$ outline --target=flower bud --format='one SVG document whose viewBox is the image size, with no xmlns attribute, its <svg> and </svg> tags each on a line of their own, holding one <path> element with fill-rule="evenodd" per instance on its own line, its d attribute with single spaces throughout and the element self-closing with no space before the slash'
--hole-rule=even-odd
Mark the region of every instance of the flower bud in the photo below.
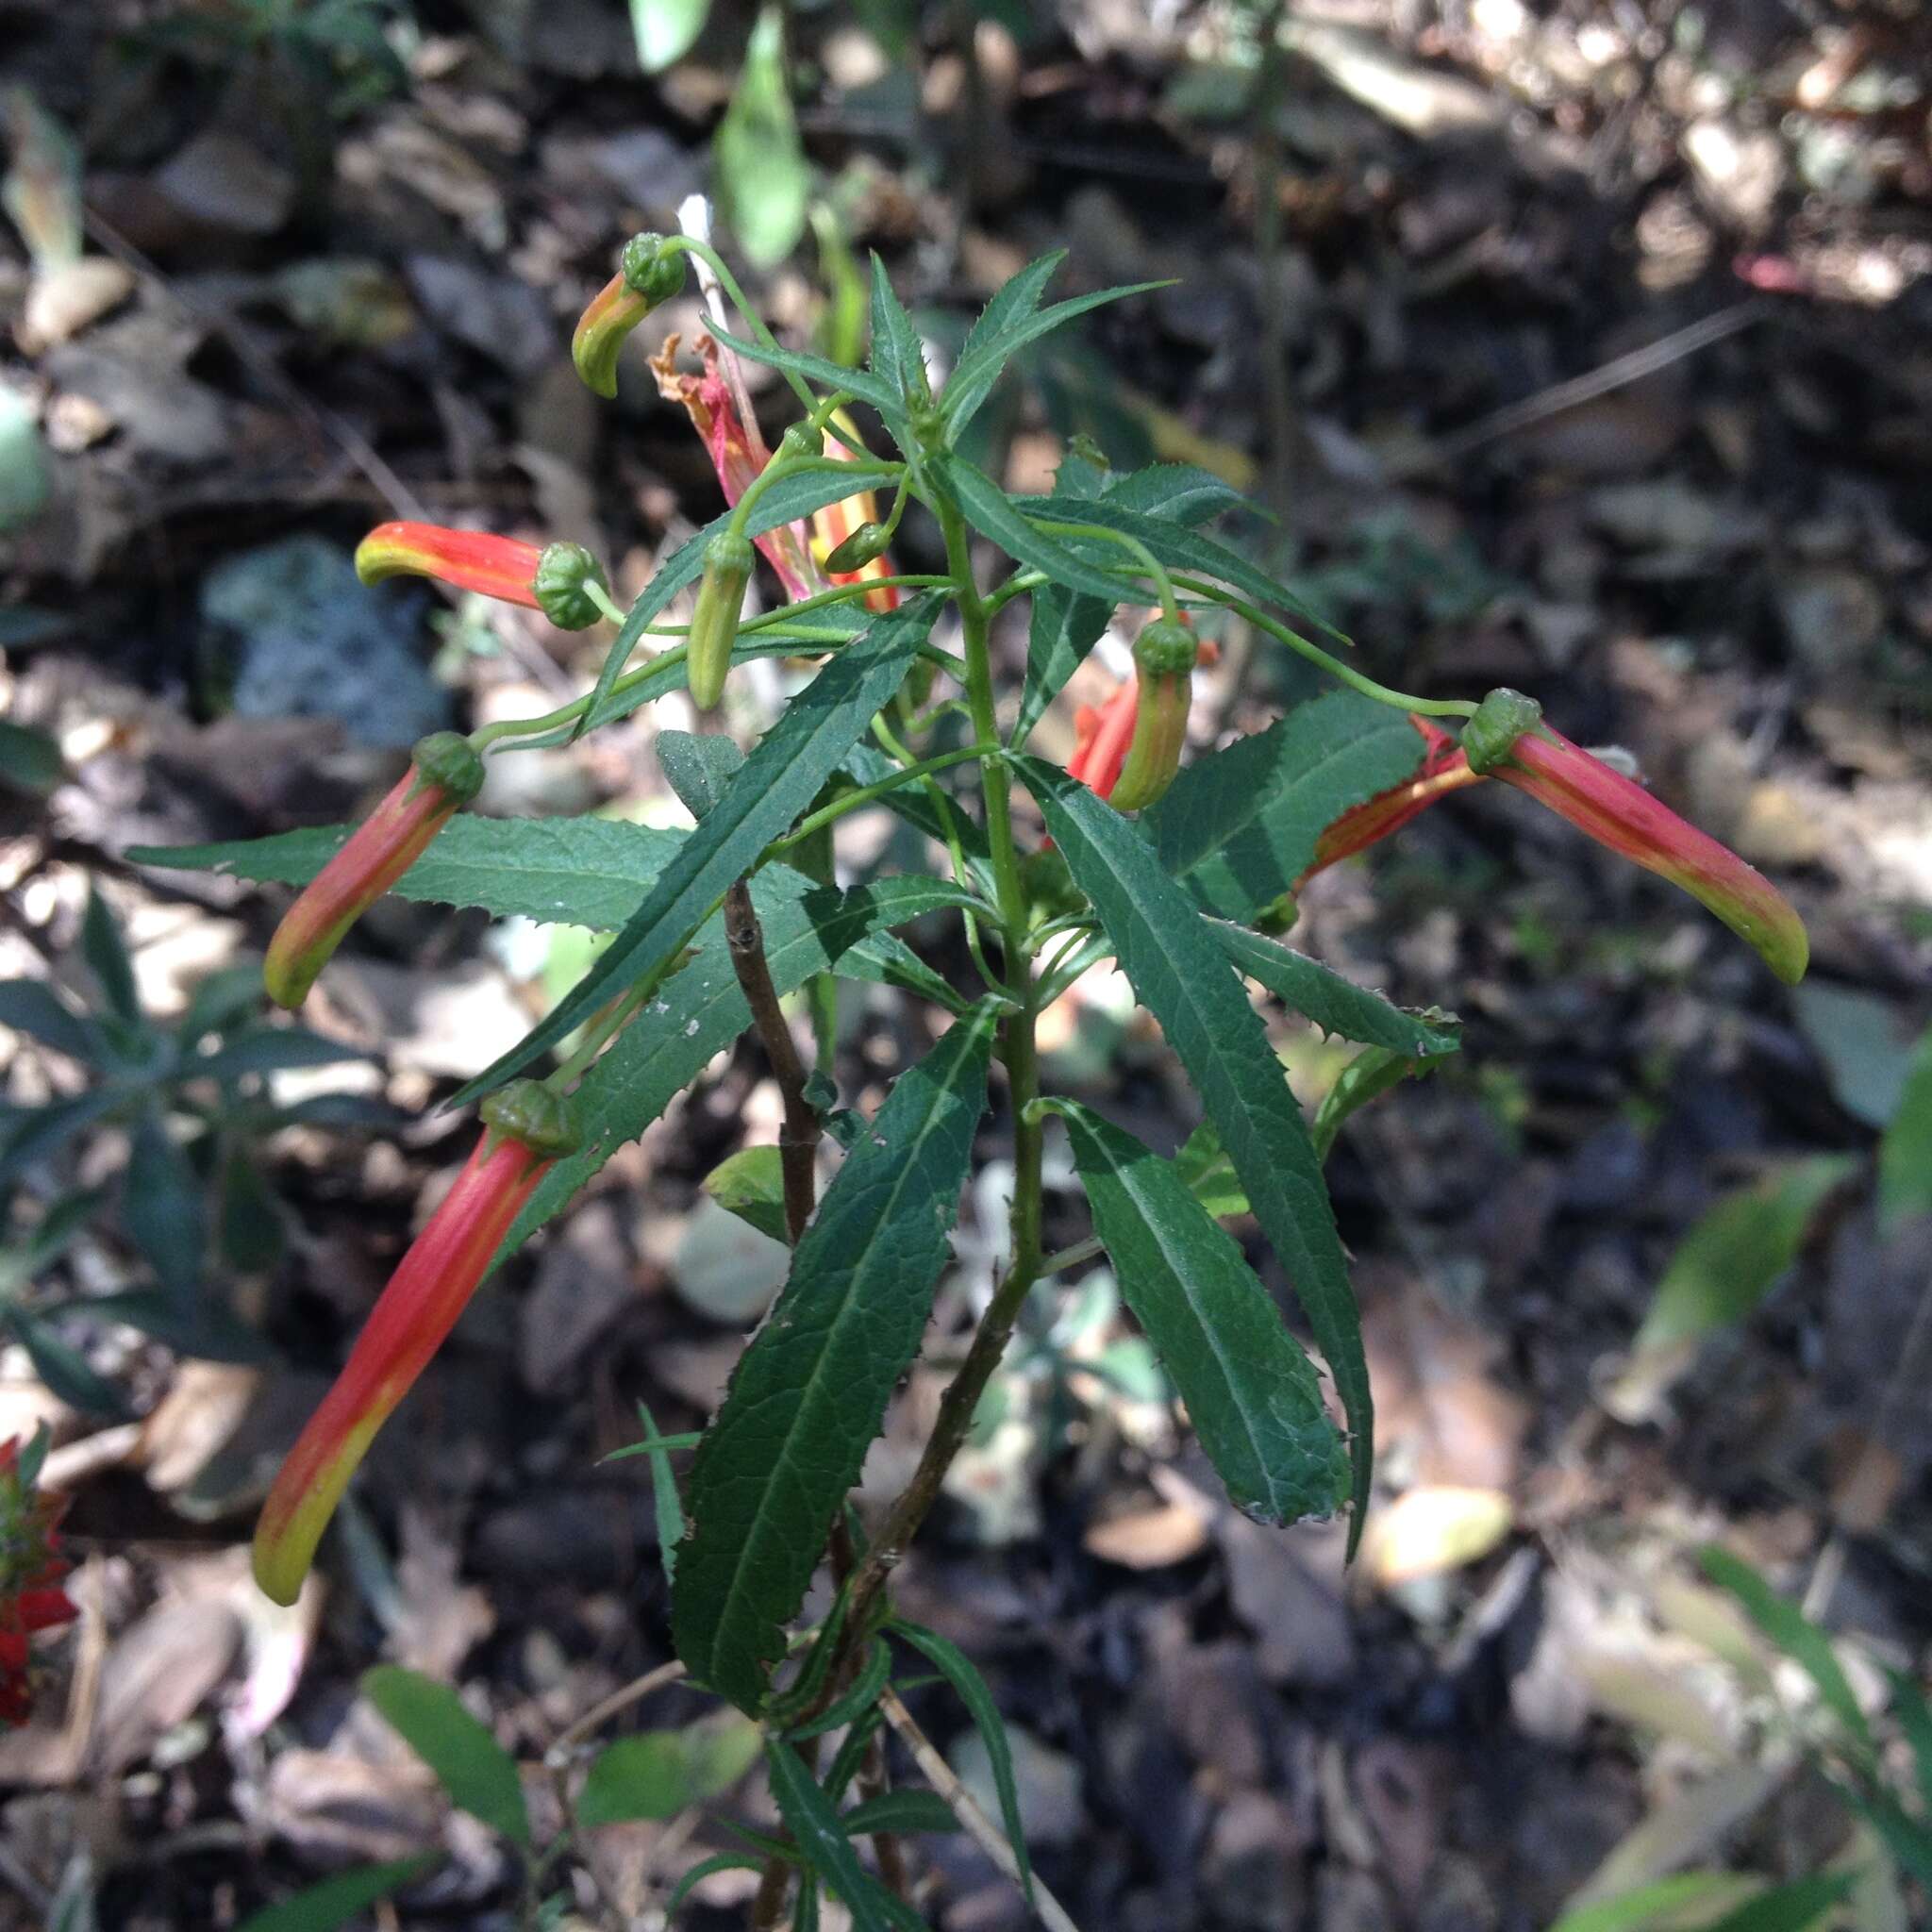
<svg viewBox="0 0 1932 1932">
<path fill-rule="evenodd" d="M 606 614 L 585 588 L 591 583 L 608 591 L 608 582 L 600 565 L 587 549 L 573 542 L 558 541 L 541 551 L 532 583 L 537 605 L 550 621 L 563 630 L 587 629 Z"/>
<path fill-rule="evenodd" d="M 571 1104 L 532 1080 L 512 1082 L 484 1104 L 488 1127 L 458 1178 L 384 1289 L 344 1367 L 284 1461 L 258 1518 L 254 1545 L 254 1570 L 259 1587 L 277 1603 L 293 1603 L 341 1494 L 384 1423 L 425 1369 L 469 1303 L 508 1232 L 550 1166 L 580 1144 Z"/>
<path fill-rule="evenodd" d="M 398 520 L 378 525 L 360 541 L 354 557 L 359 580 L 370 586 L 400 575 L 425 575 L 453 586 L 533 608 L 541 608 L 536 582 L 543 553 L 532 544 L 502 536 Z"/>
<path fill-rule="evenodd" d="M 687 640 L 687 683 L 692 700 L 702 711 L 715 708 L 723 695 L 746 587 L 752 571 L 754 553 L 750 541 L 727 530 L 714 537 L 708 545 L 699 594 Z"/>
<path fill-rule="evenodd" d="M 453 732 L 431 734 L 415 746 L 410 769 L 296 899 L 279 924 L 264 960 L 264 982 L 271 999 L 290 1009 L 299 1007 L 321 971 L 355 922 L 408 870 L 456 811 L 477 794 L 484 777 L 483 760 L 467 740 Z"/>
<path fill-rule="evenodd" d="M 824 567 L 834 578 L 856 575 L 883 556 L 891 541 L 882 523 L 867 520 L 859 524 L 824 558 Z"/>
<path fill-rule="evenodd" d="M 795 461 L 819 458 L 824 454 L 825 439 L 823 430 L 808 421 L 800 421 L 790 425 L 781 436 L 778 456 Z"/>
<path fill-rule="evenodd" d="M 1200 651 L 1194 632 L 1183 620 L 1163 618 L 1147 625 L 1135 643 L 1138 698 L 1132 741 L 1109 798 L 1115 808 L 1125 813 L 1149 807 L 1163 795 L 1176 775 L 1191 698 L 1191 673 Z"/>
<path fill-rule="evenodd" d="M 647 233 L 635 236 L 625 245 L 619 271 L 584 309 L 573 335 L 573 359 L 581 380 L 596 393 L 609 399 L 616 395 L 616 363 L 625 340 L 646 315 L 680 291 L 686 279 L 683 251 L 669 247 L 662 236 Z"/>
</svg>

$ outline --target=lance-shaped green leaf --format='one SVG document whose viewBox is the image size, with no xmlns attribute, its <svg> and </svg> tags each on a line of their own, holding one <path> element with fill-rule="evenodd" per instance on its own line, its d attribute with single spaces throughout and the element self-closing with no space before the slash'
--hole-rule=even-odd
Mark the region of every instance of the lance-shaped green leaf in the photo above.
<svg viewBox="0 0 1932 1932">
<path fill-rule="evenodd" d="M 1188 1189 L 1174 1165 L 1084 1107 L 1056 1101 L 1070 1134 L 1074 1160 L 1124 1299 L 1153 1344 L 1185 1403 L 1196 1433 L 1239 1508 L 1261 1521 L 1279 1524 L 1333 1513 L 1348 1491 L 1348 1456 L 1324 1405 L 1316 1371 L 1234 1241 Z"/>
<path fill-rule="evenodd" d="M 433 1854 L 352 1869 L 318 1882 L 281 1901 L 253 1913 L 239 1927 L 237 1932 L 334 1932 L 362 1916 L 373 1905 L 424 1877 L 439 1860 Z"/>
<path fill-rule="evenodd" d="M 685 1495 L 693 1528 L 679 1553 L 672 1622 L 679 1654 L 699 1679 L 754 1713 L 764 1700 L 769 1666 L 783 1652 L 783 1625 L 799 1608 L 831 1520 L 854 1482 L 897 1380 L 918 1351 L 970 1160 L 974 1130 L 985 1105 L 987 1073 L 998 1008 L 988 1001 L 957 1024 L 925 1058 L 902 1074 L 871 1125 L 860 1134 L 796 1249 L 788 1284 L 735 1371 L 725 1399 L 694 1457 Z"/>
<path fill-rule="evenodd" d="M 1173 285 L 1171 278 L 1107 289 L 1055 304 L 1047 309 L 1020 313 L 1016 308 L 994 335 L 963 354 L 941 396 L 941 405 L 949 434 L 954 437 L 981 404 L 1003 365 L 1024 346 L 1100 307 Z M 1022 275 L 1029 275 L 1041 265 L 1037 262 Z M 1048 258 L 1057 266 L 1058 258 Z"/>
<path fill-rule="evenodd" d="M 1184 767 L 1165 797 L 1144 818 L 1165 872 L 1187 881 L 1195 897 L 1224 917 L 1245 922 L 1289 891 L 1312 860 L 1321 833 L 1344 811 L 1411 775 L 1421 758 L 1424 744 L 1405 714 L 1350 692 L 1334 692 L 1295 708 L 1261 733 L 1241 739 Z"/>
<path fill-rule="evenodd" d="M 674 791 L 694 820 L 701 820 L 719 802 L 743 762 L 743 755 L 734 741 L 721 733 L 698 734 L 666 730 L 658 733 L 656 745 L 660 765 Z"/>
<path fill-rule="evenodd" d="M 1141 595 L 1131 575 L 1110 575 L 1057 536 L 1047 535 L 1017 511 L 1008 494 L 970 462 L 956 455 L 936 459 L 932 467 L 970 523 L 1018 561 L 1041 571 L 1056 582 L 1109 603 L 1109 608 Z M 1126 572 L 1136 567 L 1131 554 L 1121 548 L 1106 559 Z"/>
<path fill-rule="evenodd" d="M 708 331 L 719 342 L 743 358 L 800 376 L 829 391 L 842 391 L 861 399 L 890 420 L 904 420 L 904 408 L 895 389 L 878 375 L 848 368 L 808 352 L 793 351 L 734 336 L 713 323 Z M 846 495 L 866 485 L 848 485 Z"/>
<path fill-rule="evenodd" d="M 641 595 L 631 608 L 601 668 L 592 701 L 577 729 L 580 736 L 634 706 L 613 708 L 612 688 L 648 626 L 665 611 L 677 592 L 701 577 L 708 543 L 730 525 L 736 511 L 727 509 L 660 563 Z M 742 534 L 755 538 L 859 491 L 891 481 L 895 473 L 875 464 L 828 462 L 822 468 L 800 469 L 780 477 L 762 492 L 747 513 Z"/>
<path fill-rule="evenodd" d="M 800 141 L 786 66 L 783 10 L 774 5 L 761 8 L 746 46 L 733 96 L 712 141 L 713 178 L 724 217 L 752 262 L 760 269 L 774 268 L 791 253 L 804 231 L 810 175 Z"/>
<path fill-rule="evenodd" d="M 1309 1133 L 1318 1159 L 1324 1164 L 1341 1126 L 1356 1112 L 1407 1079 L 1432 1072 L 1446 1056 L 1433 1055 L 1416 1056 L 1373 1044 L 1350 1060 L 1323 1098 Z"/>
<path fill-rule="evenodd" d="M 1349 1040 L 1417 1058 L 1456 1052 L 1460 1042 L 1459 1022 L 1435 1009 L 1418 1012 L 1399 1008 L 1304 955 L 1241 926 L 1216 920 L 1210 925 L 1224 951 L 1239 971 L 1324 1030 Z"/>
<path fill-rule="evenodd" d="M 912 1908 L 888 1890 L 865 1869 L 832 1804 L 791 1744 L 774 1740 L 766 1747 L 772 1792 L 808 1866 L 845 1906 L 858 1932 L 925 1932 L 924 1923 Z"/>
<path fill-rule="evenodd" d="M 1005 360 L 997 346 L 1008 330 L 1032 316 L 1048 283 L 1067 256 L 1063 247 L 1035 258 L 994 291 L 969 332 L 943 393 L 945 419 L 956 436 L 990 394 Z"/>
<path fill-rule="evenodd" d="M 1289 587 L 1254 566 L 1237 551 L 1215 539 L 1141 509 L 1107 494 L 1093 503 L 1058 496 L 1024 496 L 1013 499 L 1016 514 L 1092 523 L 1139 539 L 1170 569 L 1189 571 L 1224 582 L 1258 604 L 1289 608 L 1337 640 L 1348 641 Z M 1069 539 L 1070 545 L 1092 553 L 1096 539 Z"/>
<path fill-rule="evenodd" d="M 876 251 L 871 256 L 871 325 L 870 368 L 902 397 L 902 412 L 929 401 L 930 393 L 920 336 L 892 287 Z"/>
<path fill-rule="evenodd" d="M 1036 758 L 1019 758 L 1014 769 L 1040 802 L 1052 835 L 1093 907 L 1140 1000 L 1158 1018 L 1213 1120 L 1257 1217 L 1287 1270 L 1341 1394 L 1351 1431 L 1354 1513 L 1350 1546 L 1358 1539 L 1372 1482 L 1373 1410 L 1357 1310 L 1327 1194 L 1302 1114 L 1261 1024 L 1208 923 L 1126 821 L 1067 774 Z"/>
<path fill-rule="evenodd" d="M 694 959 L 673 977 L 590 1069 L 575 1093 L 584 1133 L 582 1149 L 550 1168 L 497 1253 L 500 1263 L 567 1204 L 621 1146 L 640 1134 L 752 1021 L 729 960 L 722 916 L 708 922 L 693 939 Z M 947 901 L 933 895 L 957 892 L 938 880 L 889 879 L 842 891 L 815 887 L 784 868 L 772 867 L 753 877 L 751 889 L 774 987 L 782 997 L 814 974 L 834 969 L 843 975 L 930 992 L 924 982 L 936 977 L 896 941 L 879 931 L 882 925 Z M 964 1004 L 940 980 L 937 987 L 957 1011 Z"/>
<path fill-rule="evenodd" d="M 646 898 L 576 987 L 518 1044 L 463 1090 L 453 1105 L 474 1100 L 526 1066 L 573 1030 L 618 990 L 662 972 L 721 900 L 725 891 L 807 808 L 875 714 L 903 682 L 904 673 L 938 614 L 938 600 L 926 595 L 882 617 L 829 663 L 791 703 L 656 882 Z"/>
<path fill-rule="evenodd" d="M 410 1670 L 385 1665 L 367 1670 L 358 1681 L 363 1693 L 435 1774 L 453 1803 L 522 1848 L 531 1844 L 528 1815 L 516 1764 L 485 1725 L 470 1713 L 453 1689 Z"/>
<path fill-rule="evenodd" d="M 1108 601 L 1079 594 L 1057 583 L 1038 589 L 1031 596 L 1028 657 L 1012 743 L 1022 746 L 1040 718 L 1104 632 L 1120 593 Z M 1092 494 L 1156 515 L 1192 525 L 1243 500 L 1207 472 L 1186 465 L 1156 465 L 1119 476 L 1107 476 Z M 1066 505 L 1069 521 L 1074 521 L 1085 492 L 1062 492 L 1056 498 Z"/>
<path fill-rule="evenodd" d="M 88 1017 L 74 1013 L 46 982 L 29 979 L 0 980 L 0 1025 L 26 1034 L 62 1054 L 85 1063 L 92 1063 L 100 1054 L 102 1045 L 97 1028 Z"/>
<path fill-rule="evenodd" d="M 1927 1028 L 1912 1053 L 1899 1104 L 1882 1136 L 1877 1157 L 1877 1201 L 1880 1229 L 1888 1235 L 1913 1215 L 1932 1213 L 1932 1028 Z"/>
</svg>

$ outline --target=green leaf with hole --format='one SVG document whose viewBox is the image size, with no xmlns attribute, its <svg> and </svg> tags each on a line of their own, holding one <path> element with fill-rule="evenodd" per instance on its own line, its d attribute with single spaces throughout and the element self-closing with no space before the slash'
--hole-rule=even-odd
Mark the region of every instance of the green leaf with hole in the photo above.
<svg viewBox="0 0 1932 1932">
<path fill-rule="evenodd" d="M 894 691 L 939 612 L 938 599 L 924 595 L 882 617 L 825 666 L 790 704 L 660 875 L 644 901 L 575 989 L 524 1040 L 449 1101 L 451 1106 L 467 1105 L 517 1073 L 564 1038 L 617 991 L 663 971 L 717 908 L 729 885 L 751 869 L 765 846 L 788 830 Z"/>
<path fill-rule="evenodd" d="M 402 1667 L 382 1665 L 364 1672 L 358 1683 L 362 1692 L 436 1776 L 453 1804 L 523 1849 L 532 1844 L 528 1817 L 517 1764 L 486 1726 L 467 1709 L 454 1689 Z"/>
<path fill-rule="evenodd" d="M 733 1374 L 724 1404 L 698 1448 L 686 1489 L 691 1532 L 680 1548 L 672 1625 L 679 1655 L 697 1678 L 751 1711 L 762 1705 L 770 1665 L 784 1650 L 783 1627 L 802 1601 L 833 1516 L 855 1481 L 897 1381 L 918 1351 L 969 1165 L 999 1009 L 989 1000 L 957 1023 L 926 1057 L 900 1075 L 884 1106 L 847 1156 L 795 1251 L 788 1283 Z"/>
<path fill-rule="evenodd" d="M 431 1855 L 356 1868 L 314 1884 L 289 1898 L 256 1911 L 241 1924 L 237 1932 L 335 1932 L 379 1902 L 427 1874 L 440 1860 Z"/>
<path fill-rule="evenodd" d="M 604 1749 L 591 1762 L 576 1805 L 576 1817 L 586 1826 L 634 1820 L 665 1819 L 731 1788 L 758 1758 L 762 1745 L 758 1725 L 736 1712 L 724 1712 L 697 1721 L 680 1730 L 655 1730 L 622 1739 Z"/>
<path fill-rule="evenodd" d="M 742 1148 L 714 1168 L 700 1185 L 715 1202 L 773 1240 L 789 1245 L 790 1235 L 784 1201 L 783 1162 L 779 1148 L 770 1145 Z"/>
<path fill-rule="evenodd" d="M 672 790 L 694 820 L 702 820 L 719 802 L 743 762 L 743 754 L 732 739 L 721 733 L 697 734 L 666 730 L 658 733 L 656 745 L 659 761 Z"/>
<path fill-rule="evenodd" d="M 1345 811 L 1412 775 L 1424 751 L 1423 741 L 1404 714 L 1350 692 L 1333 692 L 1291 709 L 1263 732 L 1241 739 L 1183 767 L 1168 793 L 1144 818 L 1164 870 L 1185 882 L 1206 907 L 1226 918 L 1246 924 L 1293 887 L 1313 859 L 1321 833 Z"/>
<path fill-rule="evenodd" d="M 630 0 L 630 16 L 640 67 L 647 75 L 658 75 L 675 65 L 694 44 L 709 14 L 710 0 Z"/>
<path fill-rule="evenodd" d="M 1175 1155 L 1174 1167 L 1184 1186 L 1209 1215 L 1217 1219 L 1250 1213 L 1249 1203 L 1211 1122 L 1204 1121 L 1195 1128 Z"/>
<path fill-rule="evenodd" d="M 1359 1318 L 1334 1218 L 1306 1124 L 1261 1023 L 1209 925 L 1127 822 L 1067 774 L 1036 758 L 1019 758 L 1015 770 L 1037 798 L 1075 881 L 1086 891 L 1139 998 L 1159 1022 L 1213 1121 L 1257 1219 L 1277 1253 L 1334 1378 L 1348 1418 L 1354 1481 L 1350 1548 L 1358 1538 L 1369 1498 L 1373 1456 L 1373 1411 Z"/>
<path fill-rule="evenodd" d="M 1735 1324 L 1752 1313 L 1794 1262 L 1808 1226 L 1825 1198 L 1850 1175 L 1857 1164 L 1853 1156 L 1819 1156 L 1787 1163 L 1750 1186 L 1724 1197 L 1690 1229 L 1673 1256 L 1632 1347 L 1640 1354 L 1673 1347 Z"/>
<path fill-rule="evenodd" d="M 1231 1239 L 1188 1189 L 1176 1167 L 1091 1110 L 1070 1102 L 1054 1103 L 1070 1134 L 1076 1167 L 1124 1295 L 1186 1405 L 1195 1432 L 1239 1508 L 1257 1520 L 1279 1524 L 1332 1514 L 1348 1491 L 1347 1452 L 1325 1410 L 1315 1368 L 1284 1325 L 1275 1304 Z"/>
<path fill-rule="evenodd" d="M 844 1904 L 858 1932 L 926 1932 L 917 1912 L 891 1893 L 865 1869 L 841 1824 L 839 1815 L 793 1748 L 775 1740 L 766 1747 L 772 1792 L 808 1866 Z"/>
<path fill-rule="evenodd" d="M 712 142 L 714 181 L 723 218 L 755 266 L 768 270 L 787 258 L 804 233 L 810 173 L 799 138 L 786 67 L 783 11 L 774 5 L 761 10 L 747 44 L 736 90 Z"/>
</svg>

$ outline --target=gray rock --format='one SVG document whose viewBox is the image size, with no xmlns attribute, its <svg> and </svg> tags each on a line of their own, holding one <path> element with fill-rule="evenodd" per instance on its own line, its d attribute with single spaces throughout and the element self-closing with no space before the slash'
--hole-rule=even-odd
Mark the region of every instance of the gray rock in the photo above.
<svg viewBox="0 0 1932 1932">
<path fill-rule="evenodd" d="M 353 741 L 373 747 L 406 747 L 449 723 L 449 695 L 432 680 L 415 647 L 417 596 L 370 589 L 358 582 L 349 554 L 320 537 L 302 535 L 238 555 L 208 574 L 200 601 L 210 660 L 232 676 L 232 708 L 246 717 L 319 716 L 339 719 Z"/>
</svg>

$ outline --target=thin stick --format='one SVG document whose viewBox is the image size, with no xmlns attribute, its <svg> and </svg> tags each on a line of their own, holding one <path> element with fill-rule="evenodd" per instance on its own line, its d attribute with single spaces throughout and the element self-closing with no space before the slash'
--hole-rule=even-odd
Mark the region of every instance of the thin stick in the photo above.
<svg viewBox="0 0 1932 1932">
<path fill-rule="evenodd" d="M 1746 301 L 1725 308 L 1648 344 L 1611 359 L 1593 371 L 1549 387 L 1525 399 L 1505 407 L 1405 458 L 1390 461 L 1385 474 L 1389 481 L 1404 481 L 1459 459 L 1484 444 L 1636 382 L 1763 319 L 1769 310 L 1760 301 Z"/>
<path fill-rule="evenodd" d="M 1006 1876 L 1024 1887 L 1017 1857 L 1004 1833 L 988 1816 L 919 1726 L 896 1692 L 889 1685 L 880 1691 L 879 1706 L 887 1721 L 905 1742 L 923 1774 L 958 1819 L 963 1827 Z M 1078 1927 L 1036 1873 L 1032 1878 L 1033 1904 L 1040 1921 L 1053 1932 L 1080 1932 Z"/>
<path fill-rule="evenodd" d="M 681 1660 L 673 1659 L 653 1669 L 609 1695 L 567 1727 L 545 1752 L 545 1763 L 554 1769 L 567 1762 L 574 1748 L 610 1719 L 662 1688 L 684 1677 L 687 1669 Z"/>
</svg>

